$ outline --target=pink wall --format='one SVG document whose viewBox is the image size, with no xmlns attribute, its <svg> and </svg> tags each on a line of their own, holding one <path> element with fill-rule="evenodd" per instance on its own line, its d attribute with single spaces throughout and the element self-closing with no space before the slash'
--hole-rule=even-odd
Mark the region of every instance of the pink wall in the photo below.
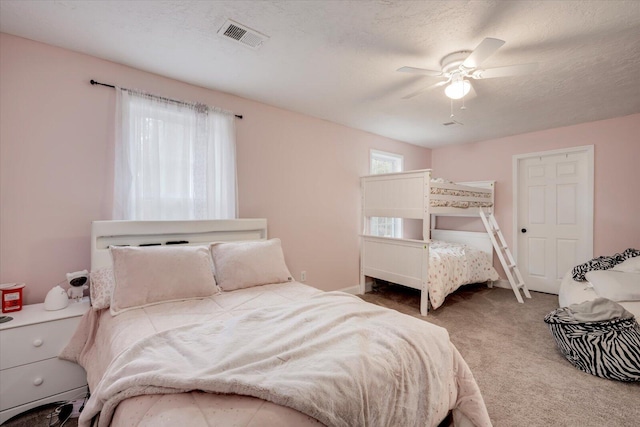
<svg viewBox="0 0 640 427">
<path fill-rule="evenodd" d="M 198 87 L 103 60 L 5 34 L 0 35 L 0 282 L 26 282 L 25 299 L 27 303 L 41 302 L 49 289 L 65 279 L 65 273 L 90 267 L 90 224 L 92 220 L 111 219 L 113 113 L 115 96 L 113 89 L 90 86 L 90 79 L 148 91 L 172 98 L 204 102 L 245 115 L 237 124 L 237 149 L 240 217 L 267 217 L 270 236 L 282 238 L 287 263 L 297 279 L 301 270 L 307 271 L 307 283 L 322 289 L 331 290 L 354 286 L 358 283 L 360 212 L 359 176 L 368 174 L 370 148 L 404 154 L 407 170 L 430 167 L 432 151 L 224 93 Z"/>
<path fill-rule="evenodd" d="M 630 247 L 640 248 L 640 160 L 640 113 L 629 116 L 594 122 L 463 145 L 432 149 L 432 165 L 435 175 L 456 181 L 496 180 L 496 218 L 508 242 L 513 242 L 512 221 L 512 155 L 552 150 L 577 146 L 594 145 L 595 156 L 594 233 L 594 256 L 611 255 Z M 449 219 L 439 221 L 438 225 L 447 228 L 454 225 L 469 229 L 482 228 L 478 220 L 467 220 L 465 224 Z"/>
</svg>

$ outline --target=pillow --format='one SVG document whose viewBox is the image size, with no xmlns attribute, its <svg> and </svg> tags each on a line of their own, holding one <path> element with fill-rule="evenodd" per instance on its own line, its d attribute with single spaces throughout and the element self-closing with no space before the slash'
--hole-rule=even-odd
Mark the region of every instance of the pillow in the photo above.
<svg viewBox="0 0 640 427">
<path fill-rule="evenodd" d="M 223 243 L 212 243 L 211 252 L 214 264 L 216 281 L 223 291 L 228 291 L 267 284 L 287 282 L 292 280 L 291 274 L 286 266 L 280 240 L 276 238 L 265 241 L 250 241 Z"/>
<path fill-rule="evenodd" d="M 112 294 L 115 286 L 115 280 L 112 267 L 104 267 L 90 273 L 90 295 L 91 305 L 94 310 L 99 310 L 109 308 Z"/>
<path fill-rule="evenodd" d="M 115 285 L 111 298 L 110 311 L 113 316 L 132 309 L 167 302 L 204 298 L 219 292 L 212 271 L 212 265 L 210 253 L 206 246 L 153 246 L 151 247 L 110 247 L 113 264 L 113 272 L 115 279 Z"/>
<path fill-rule="evenodd" d="M 586 275 L 587 280 L 592 284 L 594 289 L 598 296 L 615 301 L 640 301 L 640 273 L 628 273 L 610 270 L 589 271 Z"/>
<path fill-rule="evenodd" d="M 635 256 L 637 257 L 630 258 L 621 263 L 616 265 L 612 270 L 623 272 L 634 273 L 640 273 L 640 256 Z"/>
</svg>

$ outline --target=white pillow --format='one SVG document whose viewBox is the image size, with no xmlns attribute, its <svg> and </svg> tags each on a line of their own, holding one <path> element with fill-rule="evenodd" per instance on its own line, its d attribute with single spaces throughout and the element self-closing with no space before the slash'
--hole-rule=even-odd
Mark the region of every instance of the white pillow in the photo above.
<svg viewBox="0 0 640 427">
<path fill-rule="evenodd" d="M 224 291 L 228 291 L 267 284 L 287 282 L 292 280 L 291 274 L 288 269 L 285 262 L 280 239 L 275 238 L 265 241 L 251 241 L 220 243 L 213 243 L 210 247 L 215 269 L 215 275 L 217 283 Z"/>
<path fill-rule="evenodd" d="M 217 293 L 218 289 L 212 271 L 212 263 L 210 253 L 207 246 L 152 246 L 150 247 L 111 247 L 115 285 L 111 298 L 110 311 L 113 316 L 132 309 L 166 302 L 205 298 Z"/>
<path fill-rule="evenodd" d="M 615 301 L 640 301 L 640 273 L 628 273 L 610 270 L 599 270 L 586 273 L 586 279 L 592 284 L 594 289 L 598 296 Z"/>
<path fill-rule="evenodd" d="M 637 257 L 630 258 L 612 268 L 612 270 L 624 272 L 635 273 L 640 273 L 640 256 L 635 256 Z"/>
</svg>

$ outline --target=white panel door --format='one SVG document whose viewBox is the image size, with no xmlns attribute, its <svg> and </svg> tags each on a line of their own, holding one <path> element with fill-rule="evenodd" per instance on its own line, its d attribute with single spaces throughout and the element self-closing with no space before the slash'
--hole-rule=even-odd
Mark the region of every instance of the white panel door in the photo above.
<svg viewBox="0 0 640 427">
<path fill-rule="evenodd" d="M 514 158 L 517 181 L 515 201 L 516 205 L 516 239 L 517 263 L 527 286 L 531 290 L 557 294 L 561 280 L 566 273 L 575 266 L 592 258 L 593 250 L 593 146 L 520 156 Z"/>
</svg>

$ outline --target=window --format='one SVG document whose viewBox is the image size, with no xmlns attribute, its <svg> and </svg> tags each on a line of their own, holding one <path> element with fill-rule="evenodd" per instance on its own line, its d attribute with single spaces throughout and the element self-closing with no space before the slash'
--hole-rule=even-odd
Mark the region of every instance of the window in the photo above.
<svg viewBox="0 0 640 427">
<path fill-rule="evenodd" d="M 403 171 L 403 156 L 401 155 L 375 150 L 371 150 L 370 160 L 371 158 L 370 169 L 370 174 L 379 174 L 399 172 Z"/>
<path fill-rule="evenodd" d="M 400 172 L 403 170 L 403 156 L 398 154 L 391 153 L 375 150 L 371 150 L 370 157 L 370 174 L 378 174 Z M 402 238 L 402 218 L 370 217 L 370 234 L 376 236 Z"/>
<path fill-rule="evenodd" d="M 236 217 L 235 123 L 233 114 L 199 104 L 182 103 L 118 88 L 118 104 L 115 166 L 114 219 L 149 220 L 225 219 Z"/>
</svg>

